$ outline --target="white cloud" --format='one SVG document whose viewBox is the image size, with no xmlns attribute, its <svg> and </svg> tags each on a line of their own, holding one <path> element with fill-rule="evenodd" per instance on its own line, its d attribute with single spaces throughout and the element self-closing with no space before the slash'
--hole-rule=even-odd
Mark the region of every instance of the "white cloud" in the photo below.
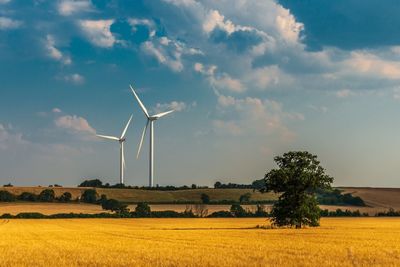
<svg viewBox="0 0 400 267">
<path fill-rule="evenodd" d="M 225 20 L 225 17 L 222 15 L 216 10 L 210 10 L 205 19 L 203 23 L 203 28 L 204 32 L 209 33 L 211 32 L 217 27 L 224 30 L 228 33 L 230 34 L 234 32 L 235 30 L 235 25 L 229 20 Z"/>
<path fill-rule="evenodd" d="M 49 57 L 53 59 L 61 62 L 62 64 L 67 65 L 71 64 L 72 62 L 71 58 L 69 56 L 65 55 L 58 49 L 55 46 L 56 43 L 54 37 L 51 35 L 47 35 L 46 37 L 45 44 L 45 48 L 47 52 Z"/>
<path fill-rule="evenodd" d="M 241 81 L 230 76 L 229 74 L 225 73 L 218 73 L 217 70 L 217 66 L 213 65 L 206 67 L 203 64 L 199 63 L 195 63 L 194 66 L 194 70 L 206 76 L 207 77 L 210 84 L 217 89 L 221 89 L 228 90 L 233 92 L 240 93 L 245 91 L 245 88 Z"/>
<path fill-rule="evenodd" d="M 52 111 L 54 113 L 60 113 L 63 111 L 61 109 L 57 108 L 53 108 Z"/>
<path fill-rule="evenodd" d="M 0 4 L 6 4 L 10 2 L 12 0 L 0 0 Z"/>
<path fill-rule="evenodd" d="M 173 110 L 178 112 L 186 110 L 196 106 L 198 104 L 195 102 L 188 104 L 184 102 L 180 101 L 173 101 L 169 103 L 157 103 L 155 108 L 155 112 L 157 113 L 164 112 L 169 110 Z"/>
<path fill-rule="evenodd" d="M 289 10 L 284 8 L 281 6 L 279 6 L 278 11 L 278 13 L 276 17 L 276 26 L 279 32 L 281 37 L 287 42 L 294 44 L 295 44 L 299 42 L 300 36 L 301 31 L 304 30 L 304 25 L 301 23 L 297 22 L 293 15 L 291 14 Z"/>
<path fill-rule="evenodd" d="M 21 133 L 12 133 L 12 127 L 10 126 L 5 126 L 2 124 L 0 124 L 0 150 L 6 150 L 12 148 L 17 145 L 26 144 L 30 143 L 24 139 Z"/>
<path fill-rule="evenodd" d="M 65 81 L 70 82 L 76 85 L 79 85 L 84 83 L 85 82 L 85 78 L 81 75 L 77 73 L 73 73 L 75 74 L 65 75 L 63 78 Z"/>
<path fill-rule="evenodd" d="M 72 15 L 76 13 L 86 12 L 93 11 L 94 8 L 90 0 L 63 0 L 59 2 L 58 7 L 58 13 L 64 16 L 68 16 Z"/>
<path fill-rule="evenodd" d="M 114 46 L 114 44 L 118 42 L 111 32 L 110 27 L 114 22 L 113 18 L 108 20 L 82 20 L 78 22 L 87 39 L 94 45 L 104 48 L 110 48 Z"/>
<path fill-rule="evenodd" d="M 67 115 L 56 118 L 54 122 L 57 128 L 64 129 L 71 133 L 76 135 L 82 138 L 83 139 L 93 139 L 95 134 L 96 134 L 96 130 L 91 126 L 85 118 L 74 115 Z"/>
<path fill-rule="evenodd" d="M 350 53 L 350 58 L 343 62 L 344 71 L 343 69 L 342 73 L 354 73 L 363 75 L 371 77 L 380 77 L 385 79 L 398 80 L 400 79 L 400 63 L 397 61 L 387 60 L 383 59 L 378 56 L 368 52 L 362 51 L 355 51 Z"/>
<path fill-rule="evenodd" d="M 181 58 L 185 55 L 200 55 L 204 53 L 197 49 L 188 47 L 183 43 L 179 41 L 173 40 L 164 36 L 159 38 L 153 38 L 152 40 L 144 42 L 141 46 L 142 51 L 143 51 L 147 54 L 156 58 L 158 62 L 169 67 L 172 71 L 177 72 L 181 72 L 184 68 L 183 59 Z"/>
<path fill-rule="evenodd" d="M 4 17 L 0 17 L 0 30 L 9 30 L 16 29 L 21 27 L 23 23 L 22 22 L 18 20 L 14 20 L 10 18 Z"/>
</svg>

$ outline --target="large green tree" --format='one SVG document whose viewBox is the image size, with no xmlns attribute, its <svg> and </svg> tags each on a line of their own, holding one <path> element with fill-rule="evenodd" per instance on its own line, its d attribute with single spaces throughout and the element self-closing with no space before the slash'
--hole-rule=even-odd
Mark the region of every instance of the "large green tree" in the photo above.
<svg viewBox="0 0 400 267">
<path fill-rule="evenodd" d="M 303 226 L 319 226 L 320 212 L 314 192 L 318 189 L 327 189 L 331 188 L 331 183 L 333 182 L 333 178 L 326 174 L 324 169 L 320 164 L 315 155 L 305 151 L 297 151 L 295 152 L 289 152 L 274 158 L 279 168 L 272 170 L 264 176 L 263 185 L 260 189 L 261 192 L 274 192 L 280 194 L 278 201 L 274 205 L 271 213 L 273 224 L 277 226 L 287 226 L 299 228 Z"/>
</svg>

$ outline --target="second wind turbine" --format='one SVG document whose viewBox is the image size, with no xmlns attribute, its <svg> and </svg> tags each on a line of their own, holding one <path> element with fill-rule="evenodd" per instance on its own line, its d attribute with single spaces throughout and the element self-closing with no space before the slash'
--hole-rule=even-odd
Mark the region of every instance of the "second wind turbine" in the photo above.
<svg viewBox="0 0 400 267">
<path fill-rule="evenodd" d="M 144 127 L 139 146 L 137 154 L 137 159 L 139 156 L 140 152 L 147 129 L 147 128 L 150 123 L 150 142 L 149 163 L 149 187 L 153 187 L 154 177 L 154 122 L 160 118 L 174 111 L 175 110 L 172 110 L 154 115 L 150 116 L 146 108 L 143 104 L 139 98 L 131 85 L 130 86 L 131 90 L 140 106 L 147 119 L 147 122 L 145 127 Z"/>
<path fill-rule="evenodd" d="M 97 137 L 110 140 L 118 141 L 120 145 L 120 184 L 124 184 L 124 172 L 125 164 L 124 147 L 124 143 L 126 140 L 126 138 L 125 138 L 127 130 L 132 119 L 132 116 L 131 116 L 124 129 L 120 137 L 119 138 L 114 136 L 97 135 Z"/>
</svg>

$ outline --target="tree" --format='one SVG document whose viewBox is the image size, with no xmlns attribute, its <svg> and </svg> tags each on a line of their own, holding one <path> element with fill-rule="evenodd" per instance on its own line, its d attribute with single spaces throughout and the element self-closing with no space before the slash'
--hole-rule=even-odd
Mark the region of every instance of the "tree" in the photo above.
<svg viewBox="0 0 400 267">
<path fill-rule="evenodd" d="M 117 200 L 113 199 L 104 199 L 101 204 L 103 209 L 106 210 L 110 210 L 114 212 L 121 213 L 128 212 L 127 205 L 123 204 Z"/>
<path fill-rule="evenodd" d="M 196 189 L 197 187 L 197 185 L 196 184 L 192 184 L 191 187 L 192 189 Z"/>
<path fill-rule="evenodd" d="M 83 202 L 90 203 L 96 203 L 97 199 L 97 194 L 96 190 L 92 189 L 88 189 L 84 191 L 81 198 Z"/>
<path fill-rule="evenodd" d="M 230 209 L 230 212 L 236 217 L 244 217 L 246 216 L 246 212 L 240 204 L 233 204 Z"/>
<path fill-rule="evenodd" d="M 217 181 L 214 185 L 214 187 L 215 189 L 220 188 L 222 184 L 220 183 L 222 182 Z"/>
<path fill-rule="evenodd" d="M 98 179 L 94 179 L 92 180 L 86 180 L 81 183 L 78 187 L 102 187 L 102 181 Z"/>
<path fill-rule="evenodd" d="M 55 194 L 53 190 L 51 189 L 46 189 L 44 190 L 40 193 L 38 197 L 39 201 L 46 202 L 50 202 L 54 201 L 55 197 Z"/>
<path fill-rule="evenodd" d="M 249 202 L 250 198 L 251 198 L 251 194 L 250 193 L 246 193 L 244 194 L 239 197 L 239 201 L 242 203 L 245 202 Z"/>
<path fill-rule="evenodd" d="M 203 193 L 201 195 L 201 200 L 203 204 L 209 204 L 210 202 L 210 198 L 207 194 Z"/>
<path fill-rule="evenodd" d="M 25 201 L 32 201 L 32 202 L 37 200 L 38 196 L 32 193 L 28 192 L 24 192 L 22 193 L 18 196 L 19 201 L 20 200 Z"/>
<path fill-rule="evenodd" d="M 150 217 L 151 213 L 151 210 L 149 205 L 145 202 L 139 202 L 136 207 L 135 210 L 136 216 L 139 217 Z"/>
<path fill-rule="evenodd" d="M 277 156 L 274 159 L 280 169 L 274 169 L 265 175 L 264 182 L 264 187 L 259 190 L 262 192 L 268 192 L 272 191 L 281 194 L 278 200 L 274 205 L 271 214 L 273 224 L 277 226 L 287 226 L 299 228 L 305 225 L 314 226 L 319 226 L 320 212 L 314 192 L 318 189 L 330 189 L 333 178 L 325 174 L 324 168 L 320 166 L 320 162 L 317 160 L 317 156 L 305 151 L 300 151 L 296 152 L 290 152 L 286 153 L 282 156 Z"/>
<path fill-rule="evenodd" d="M 62 202 L 70 202 L 72 198 L 72 196 L 70 192 L 65 192 L 59 197 L 59 201 Z"/>
</svg>

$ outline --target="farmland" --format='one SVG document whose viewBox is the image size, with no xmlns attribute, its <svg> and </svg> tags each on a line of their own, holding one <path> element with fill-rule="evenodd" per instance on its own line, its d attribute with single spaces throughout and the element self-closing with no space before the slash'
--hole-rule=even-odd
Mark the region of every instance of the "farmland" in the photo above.
<svg viewBox="0 0 400 267">
<path fill-rule="evenodd" d="M 388 218 L 322 218 L 320 228 L 292 229 L 268 229 L 256 228 L 257 225 L 270 225 L 265 219 L 70 219 L 48 220 L 0 220 L 0 260 L 3 266 L 52 266 L 56 265 L 69 266 L 189 266 L 242 266 L 244 262 L 249 266 L 349 266 L 395 266 L 400 264 L 400 219 Z"/>
</svg>

